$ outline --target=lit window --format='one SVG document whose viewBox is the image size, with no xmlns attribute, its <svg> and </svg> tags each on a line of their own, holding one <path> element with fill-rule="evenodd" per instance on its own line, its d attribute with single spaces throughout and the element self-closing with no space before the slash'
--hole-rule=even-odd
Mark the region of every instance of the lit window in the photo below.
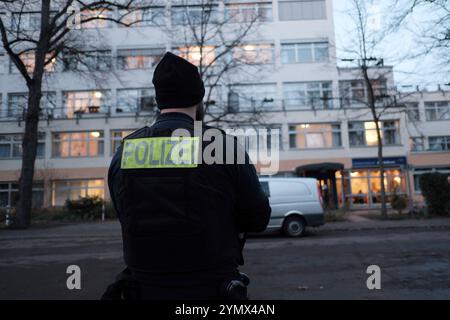
<svg viewBox="0 0 450 320">
<path fill-rule="evenodd" d="M 322 148 L 333 148 L 342 146 L 341 133 L 341 125 L 332 123 L 328 124 L 316 124 L 307 124 L 289 125 L 289 134 L 290 148 L 293 149 Z"/>
<path fill-rule="evenodd" d="M 81 23 L 80 27 L 83 29 L 104 28 L 109 27 L 110 23 L 107 19 L 111 18 L 111 11 L 110 11 L 106 9 L 97 9 L 93 10 L 85 10 L 81 12 Z"/>
<path fill-rule="evenodd" d="M 58 133 L 54 133 L 52 139 L 52 153 L 53 157 L 59 157 L 63 158 L 70 157 L 94 157 L 103 155 L 104 144 L 103 131 L 92 131 L 88 132 L 76 132 Z"/>
<path fill-rule="evenodd" d="M 52 206 L 61 206 L 65 205 L 66 200 L 77 200 L 84 197 L 91 196 L 89 197 L 97 196 L 103 199 L 104 197 L 104 179 L 90 179 L 86 180 L 69 180 L 53 181 L 52 186 Z"/>
<path fill-rule="evenodd" d="M 136 130 L 112 130 L 111 133 L 111 155 L 114 155 L 115 151 L 116 152 L 120 145 L 123 139 L 124 138 L 134 132 Z"/>
<path fill-rule="evenodd" d="M 121 49 L 123 50 L 118 50 L 117 55 L 118 68 L 123 70 L 140 69 L 149 69 L 155 67 L 160 60 L 164 54 L 164 49 Z"/>
<path fill-rule="evenodd" d="M 65 115 L 69 118 L 80 115 L 86 113 L 95 114 L 108 112 L 109 95 L 109 91 L 101 91 L 89 91 L 67 92 L 64 93 L 64 97 Z"/>
<path fill-rule="evenodd" d="M 165 24 L 165 7 L 150 7 L 150 8 L 122 10 L 118 10 L 118 20 L 126 26 L 132 27 L 153 26 L 161 26 Z"/>
<path fill-rule="evenodd" d="M 178 48 L 178 52 L 179 56 L 187 60 L 193 64 L 199 67 L 200 63 L 204 66 L 210 65 L 214 63 L 215 55 L 215 46 L 202 46 L 204 47 L 196 46 L 191 46 L 189 47 L 182 47 Z"/>
<path fill-rule="evenodd" d="M 349 132 L 349 136 L 350 146 L 377 146 L 378 140 L 375 122 L 369 121 L 367 122 L 351 122 L 348 124 Z M 384 145 L 394 145 L 398 144 L 400 140 L 399 136 L 398 121 L 384 121 L 379 123 L 381 137 Z"/>
<path fill-rule="evenodd" d="M 35 66 L 35 53 L 33 52 L 27 52 L 20 55 L 20 58 L 29 74 L 33 73 Z M 55 72 L 56 58 L 52 58 L 44 67 L 44 72 Z M 19 72 L 15 64 L 11 61 L 10 68 L 10 73 L 14 74 L 18 74 Z M 49 53 L 47 54 L 46 55 L 46 61 L 48 61 L 52 56 L 53 55 Z"/>
<path fill-rule="evenodd" d="M 273 63 L 273 49 L 274 51 L 273 45 L 269 44 L 248 44 L 246 45 L 242 45 L 234 48 L 233 58 L 246 64 L 266 64 Z"/>
</svg>

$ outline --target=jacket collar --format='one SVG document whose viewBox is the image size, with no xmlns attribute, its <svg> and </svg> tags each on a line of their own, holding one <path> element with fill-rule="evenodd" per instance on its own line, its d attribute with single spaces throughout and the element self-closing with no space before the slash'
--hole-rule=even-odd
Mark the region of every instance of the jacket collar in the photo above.
<svg viewBox="0 0 450 320">
<path fill-rule="evenodd" d="M 186 114 L 178 112 L 168 112 L 170 113 L 165 113 L 159 114 L 156 120 L 156 123 L 163 121 L 170 120 L 178 120 L 189 121 L 187 122 L 192 123 L 195 121 L 191 117 Z"/>
</svg>

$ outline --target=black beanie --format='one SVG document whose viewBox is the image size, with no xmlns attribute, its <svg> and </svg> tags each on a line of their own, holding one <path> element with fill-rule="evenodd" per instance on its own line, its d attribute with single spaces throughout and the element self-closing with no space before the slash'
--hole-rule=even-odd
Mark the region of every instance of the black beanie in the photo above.
<svg viewBox="0 0 450 320">
<path fill-rule="evenodd" d="M 168 51 L 158 64 L 155 69 L 152 81 L 155 87 L 156 99 L 159 109 L 176 108 L 185 108 L 193 106 L 199 103 L 203 100 L 205 93 L 205 88 L 197 67 L 184 59 L 175 55 Z"/>
</svg>

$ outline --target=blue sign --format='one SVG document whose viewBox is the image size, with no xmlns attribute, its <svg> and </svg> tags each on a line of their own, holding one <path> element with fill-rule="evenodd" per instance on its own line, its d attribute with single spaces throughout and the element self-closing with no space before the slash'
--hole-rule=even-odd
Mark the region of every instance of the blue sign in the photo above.
<svg viewBox="0 0 450 320">
<path fill-rule="evenodd" d="M 379 163 L 378 158 L 359 158 L 355 159 L 352 159 L 352 168 L 357 168 L 378 167 Z M 406 157 L 385 157 L 384 156 L 383 161 L 384 166 L 406 166 L 407 162 Z"/>
</svg>

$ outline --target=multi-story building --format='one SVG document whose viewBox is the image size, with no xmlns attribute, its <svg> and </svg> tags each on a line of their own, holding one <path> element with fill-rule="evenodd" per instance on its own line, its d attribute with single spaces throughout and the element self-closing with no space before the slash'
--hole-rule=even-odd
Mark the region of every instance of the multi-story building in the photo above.
<svg viewBox="0 0 450 320">
<path fill-rule="evenodd" d="M 239 23 L 246 14 L 258 12 L 262 23 L 259 30 L 244 48 L 249 58 L 264 56 L 263 71 L 256 77 L 237 83 L 224 84 L 214 98 L 232 106 L 238 113 L 251 107 L 263 105 L 268 127 L 281 129 L 279 175 L 312 176 L 318 178 L 327 195 L 329 206 L 348 204 L 353 208 L 376 207 L 381 183 L 375 159 L 377 155 L 375 128 L 370 116 L 359 102 L 367 94 L 354 69 L 338 69 L 336 60 L 332 0 L 289 0 L 255 1 L 226 0 L 217 2 L 218 14 L 241 17 L 232 23 Z M 150 23 L 139 23 L 127 28 L 101 21 L 85 26 L 102 32 L 102 49 L 88 55 L 85 60 L 103 80 L 85 78 L 73 71 L 86 65 L 75 60 L 47 65 L 48 76 L 44 86 L 34 193 L 34 205 L 61 206 L 66 200 L 88 195 L 99 195 L 108 199 L 107 170 L 112 156 L 123 137 L 134 130 L 154 121 L 154 92 L 151 81 L 154 67 L 165 51 L 171 50 L 182 54 L 182 48 L 160 25 L 170 28 L 179 24 L 181 6 L 174 0 L 135 14 L 136 19 L 149 14 L 152 18 Z M 423 172 L 433 170 L 447 171 L 450 167 L 450 93 L 440 92 L 418 92 L 407 96 L 409 111 L 386 115 L 381 122 L 387 172 L 385 184 L 389 193 L 398 192 L 414 197 L 419 194 L 417 176 Z M 0 206 L 14 205 L 18 196 L 17 183 L 20 168 L 21 140 L 23 129 L 23 111 L 26 106 L 26 86 L 14 66 L 0 49 Z M 373 85 L 381 92 L 387 92 L 394 87 L 392 68 L 385 67 L 386 77 Z M 185 54 L 193 63 L 199 57 L 195 54 Z M 214 52 L 214 44 L 210 44 L 207 51 Z M 187 11 L 195 15 L 195 5 Z M 28 19 L 32 25 L 33 12 Z"/>
</svg>

